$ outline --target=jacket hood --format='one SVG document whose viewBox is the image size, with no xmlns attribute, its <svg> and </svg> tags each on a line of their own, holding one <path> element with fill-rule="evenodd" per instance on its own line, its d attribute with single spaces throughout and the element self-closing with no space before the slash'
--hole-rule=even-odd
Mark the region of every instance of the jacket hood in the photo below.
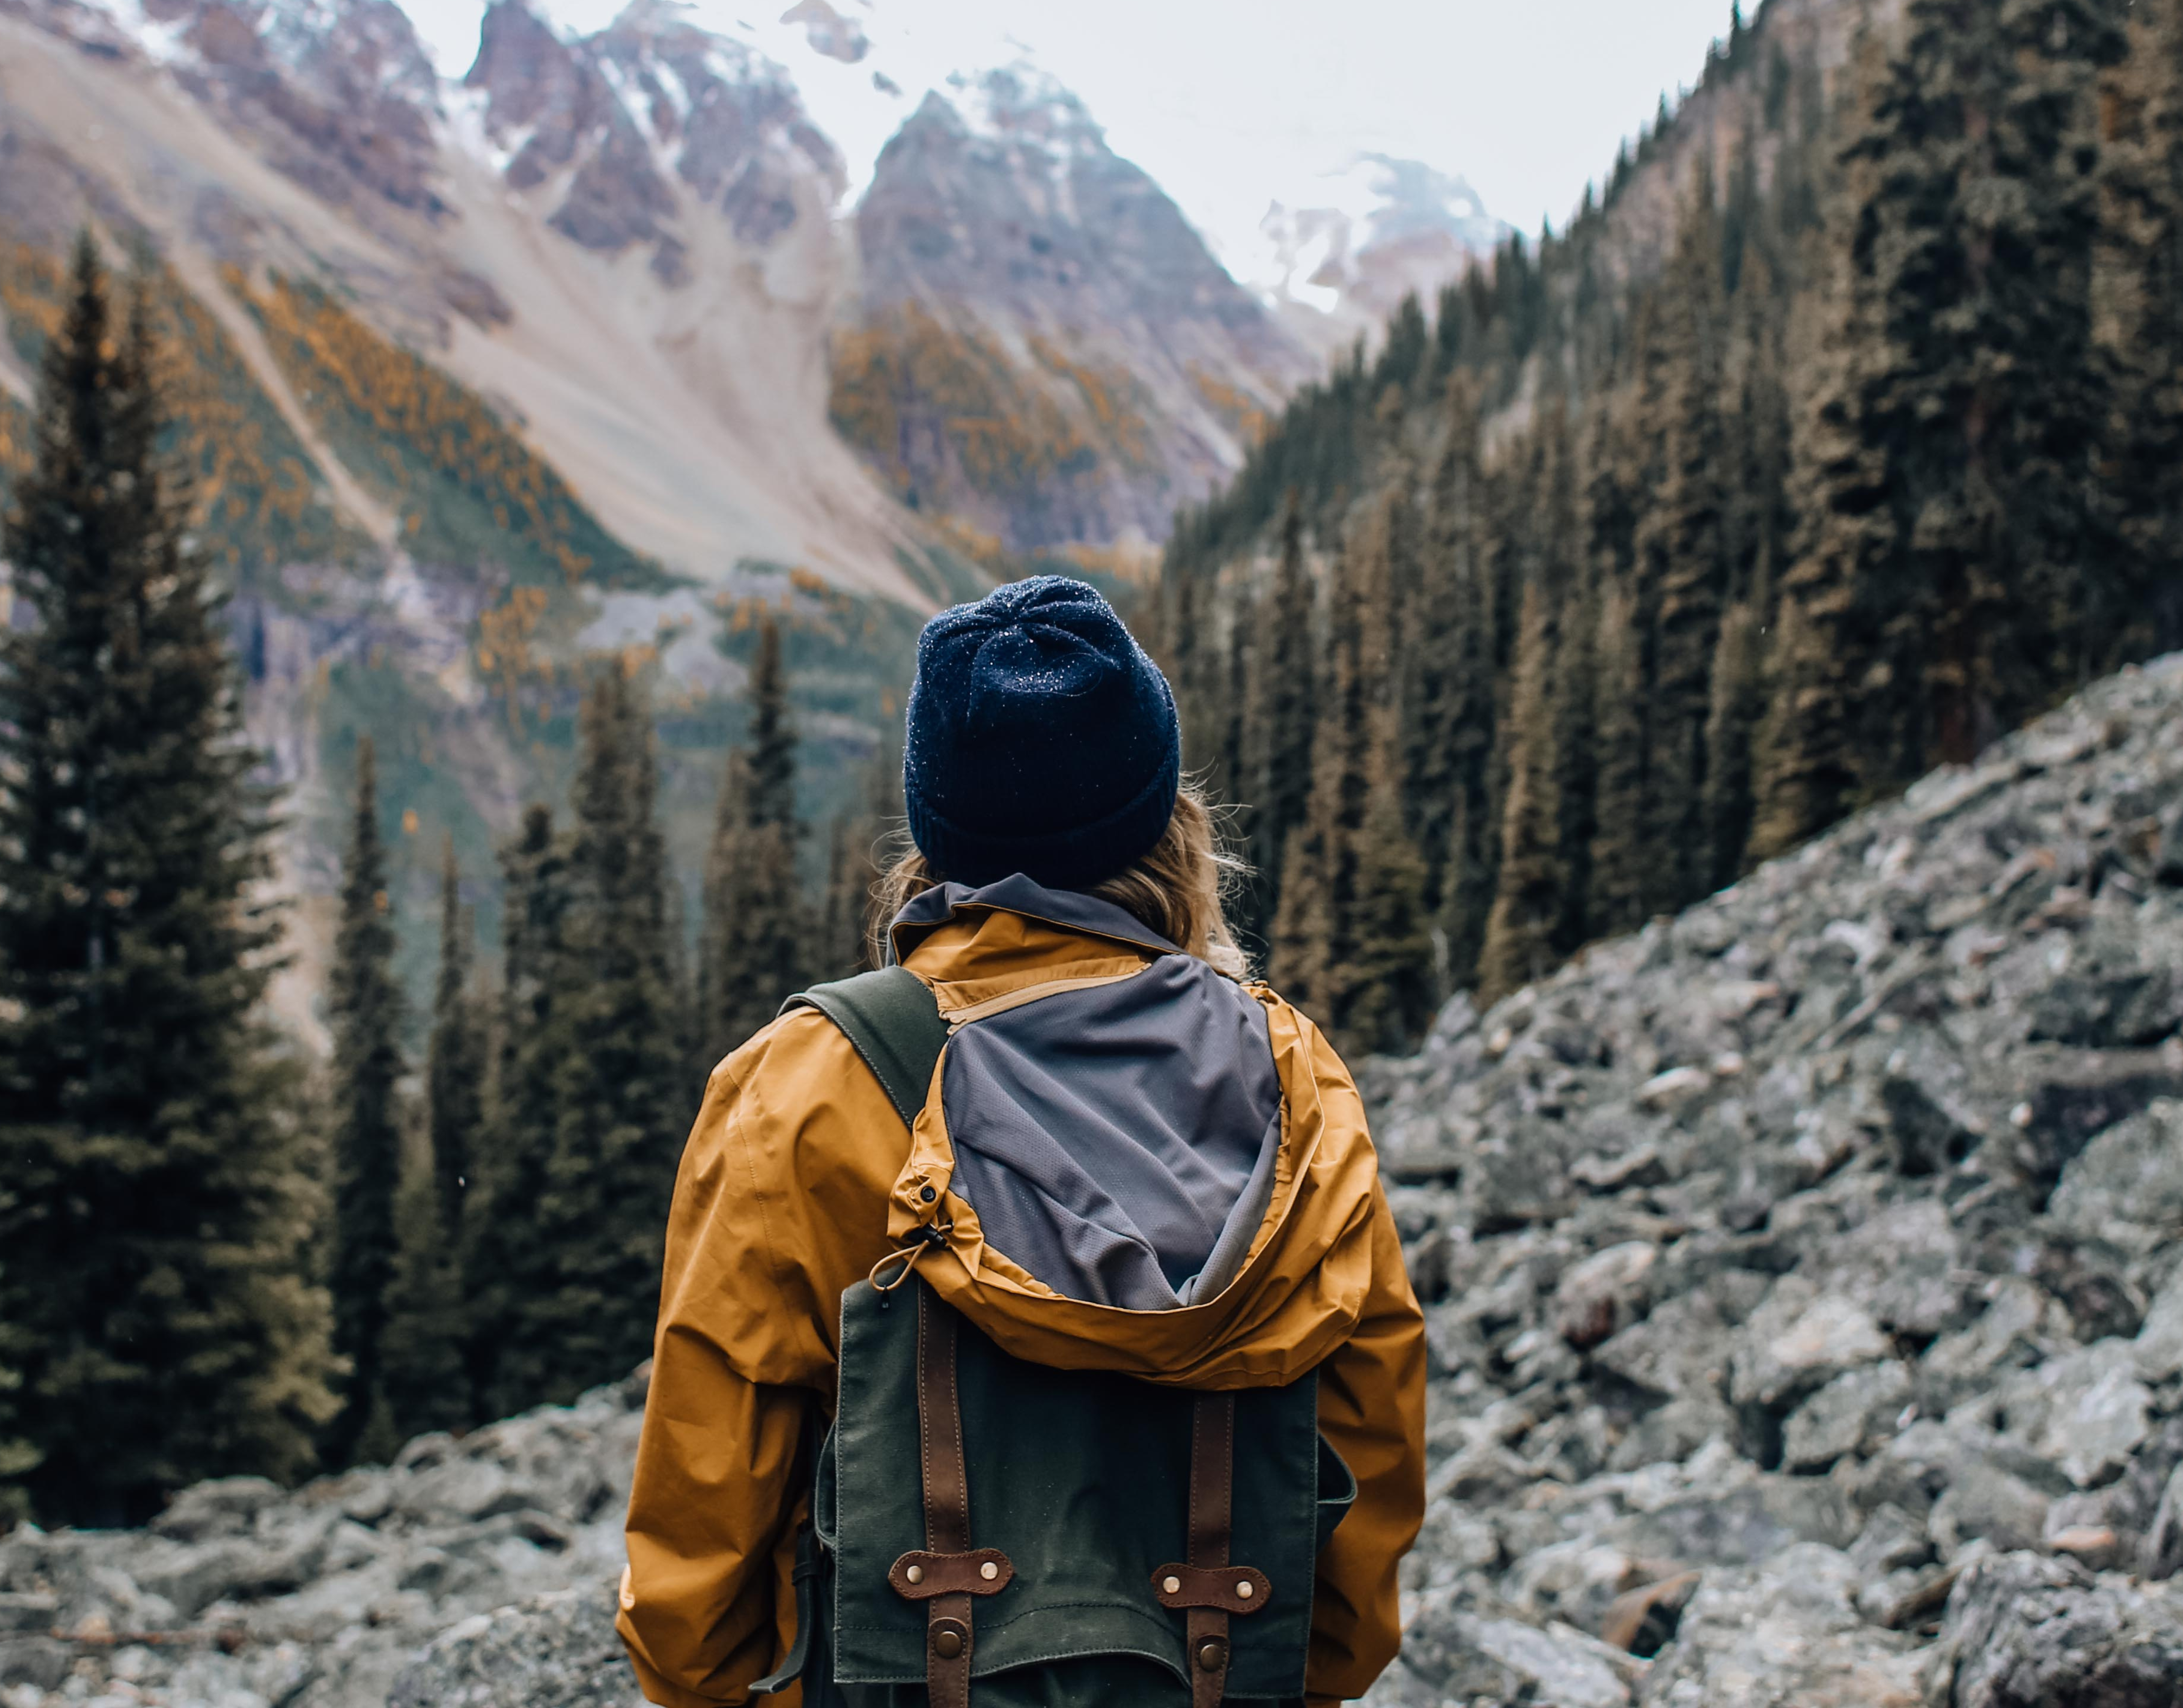
<svg viewBox="0 0 2183 1708">
<path fill-rule="evenodd" d="M 1231 981 L 1111 904 L 1014 876 L 979 889 L 942 885 L 913 900 L 890 934 L 896 955 L 932 988 L 952 1030 L 889 1201 L 889 1232 L 900 1244 L 922 1247 L 915 1272 L 996 1342 L 1017 1356 L 1053 1367 L 1108 1369 L 1175 1385 L 1219 1389 L 1286 1384 L 1318 1364 L 1353 1332 L 1370 1286 L 1377 1167 L 1354 1085 L 1314 1026 L 1263 985 Z"/>
</svg>

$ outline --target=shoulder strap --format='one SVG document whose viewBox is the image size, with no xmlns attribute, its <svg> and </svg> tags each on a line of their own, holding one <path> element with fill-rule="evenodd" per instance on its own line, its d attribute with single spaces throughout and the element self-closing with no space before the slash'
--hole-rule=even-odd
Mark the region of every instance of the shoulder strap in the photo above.
<svg viewBox="0 0 2183 1708">
<path fill-rule="evenodd" d="M 819 1010 L 842 1030 L 885 1089 L 906 1125 L 912 1125 L 925 1103 L 934 1069 L 949 1032 L 930 988 L 906 968 L 896 966 L 811 988 L 786 1000 L 782 1012 L 803 1006 Z"/>
</svg>

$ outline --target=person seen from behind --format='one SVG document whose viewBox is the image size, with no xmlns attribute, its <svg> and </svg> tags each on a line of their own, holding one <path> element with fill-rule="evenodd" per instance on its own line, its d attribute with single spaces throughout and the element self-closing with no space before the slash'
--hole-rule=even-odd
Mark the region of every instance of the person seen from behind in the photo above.
<svg viewBox="0 0 2183 1708">
<path fill-rule="evenodd" d="M 1356 1086 L 1314 1023 L 1247 974 L 1221 909 L 1225 865 L 1205 802 L 1182 778 L 1175 707 L 1166 680 L 1095 589 L 1042 576 L 942 613 L 921 635 L 904 751 L 909 852 L 881 880 L 875 913 L 888 969 L 808 993 L 713 1070 L 675 1189 L 653 1375 L 632 1489 L 619 1626 L 647 1697 L 669 1708 L 779 1701 L 815 1708 L 1112 1708 L 1252 1700 L 1321 1705 L 1362 1696 L 1398 1650 L 1397 1570 L 1424 1511 L 1424 1334 Z"/>
</svg>

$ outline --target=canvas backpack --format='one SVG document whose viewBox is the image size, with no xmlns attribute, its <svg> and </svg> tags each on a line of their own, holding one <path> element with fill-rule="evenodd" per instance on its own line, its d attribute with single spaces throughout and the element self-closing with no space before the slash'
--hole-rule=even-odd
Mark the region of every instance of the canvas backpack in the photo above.
<svg viewBox="0 0 2183 1708">
<path fill-rule="evenodd" d="M 1056 1371 L 1009 1357 L 947 1305 L 903 1262 L 849 1289 L 842 1300 L 839 1397 L 832 1425 L 811 1445 L 812 1517 L 797 1539 L 797 1637 L 785 1663 L 753 1693 L 775 1694 L 800 1682 L 809 1708 L 1115 1708 L 1141 1704 L 1301 1703 L 1318 1554 L 1357 1494 L 1353 1477 L 1318 1432 L 1316 1372 L 1282 1388 L 1192 1394 L 1105 1372 Z M 839 1027 L 913 1126 L 949 1032 L 925 984 L 898 966 L 800 993 L 784 1007 L 814 1007 Z"/>
</svg>

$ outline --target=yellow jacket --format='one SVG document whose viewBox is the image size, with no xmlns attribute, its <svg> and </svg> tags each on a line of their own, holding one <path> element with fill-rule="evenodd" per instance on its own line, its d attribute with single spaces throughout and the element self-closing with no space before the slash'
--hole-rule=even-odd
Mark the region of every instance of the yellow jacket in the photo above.
<svg viewBox="0 0 2183 1708">
<path fill-rule="evenodd" d="M 983 1242 L 975 1211 L 948 1189 L 953 1159 L 937 1095 L 908 1134 L 883 1090 L 833 1023 L 809 1009 L 791 1012 L 716 1068 L 682 1161 L 671 1214 L 654 1366 L 633 1484 L 619 1625 L 647 1697 L 669 1708 L 745 1705 L 749 1684 L 778 1665 L 794 1634 L 793 1539 L 808 1492 L 791 1483 L 809 1407 L 832 1405 L 840 1295 L 936 1212 L 919 1195 L 930 1185 L 953 1228 L 947 1247 L 919 1262 L 919 1275 L 1005 1351 L 1051 1367 L 1118 1371 L 1168 1385 L 1214 1389 L 1283 1384 L 1319 1367 L 1320 1428 L 1358 1478 L 1359 1496 L 1319 1560 L 1307 1683 L 1314 1705 L 1362 1695 L 1399 1647 L 1397 1567 L 1418 1532 L 1424 1505 L 1424 1336 L 1358 1093 L 1339 1057 L 1312 1023 L 1264 986 L 1249 987 L 1264 1009 L 1284 1104 L 1272 1199 L 1239 1274 L 1210 1300 L 1160 1312 L 1126 1310 L 1063 1298 Z M 1111 977 L 1150 957 L 1140 947 L 998 910 L 953 918 L 909 948 L 903 963 L 931 984 L 947 1012 L 1060 979 Z"/>
</svg>

